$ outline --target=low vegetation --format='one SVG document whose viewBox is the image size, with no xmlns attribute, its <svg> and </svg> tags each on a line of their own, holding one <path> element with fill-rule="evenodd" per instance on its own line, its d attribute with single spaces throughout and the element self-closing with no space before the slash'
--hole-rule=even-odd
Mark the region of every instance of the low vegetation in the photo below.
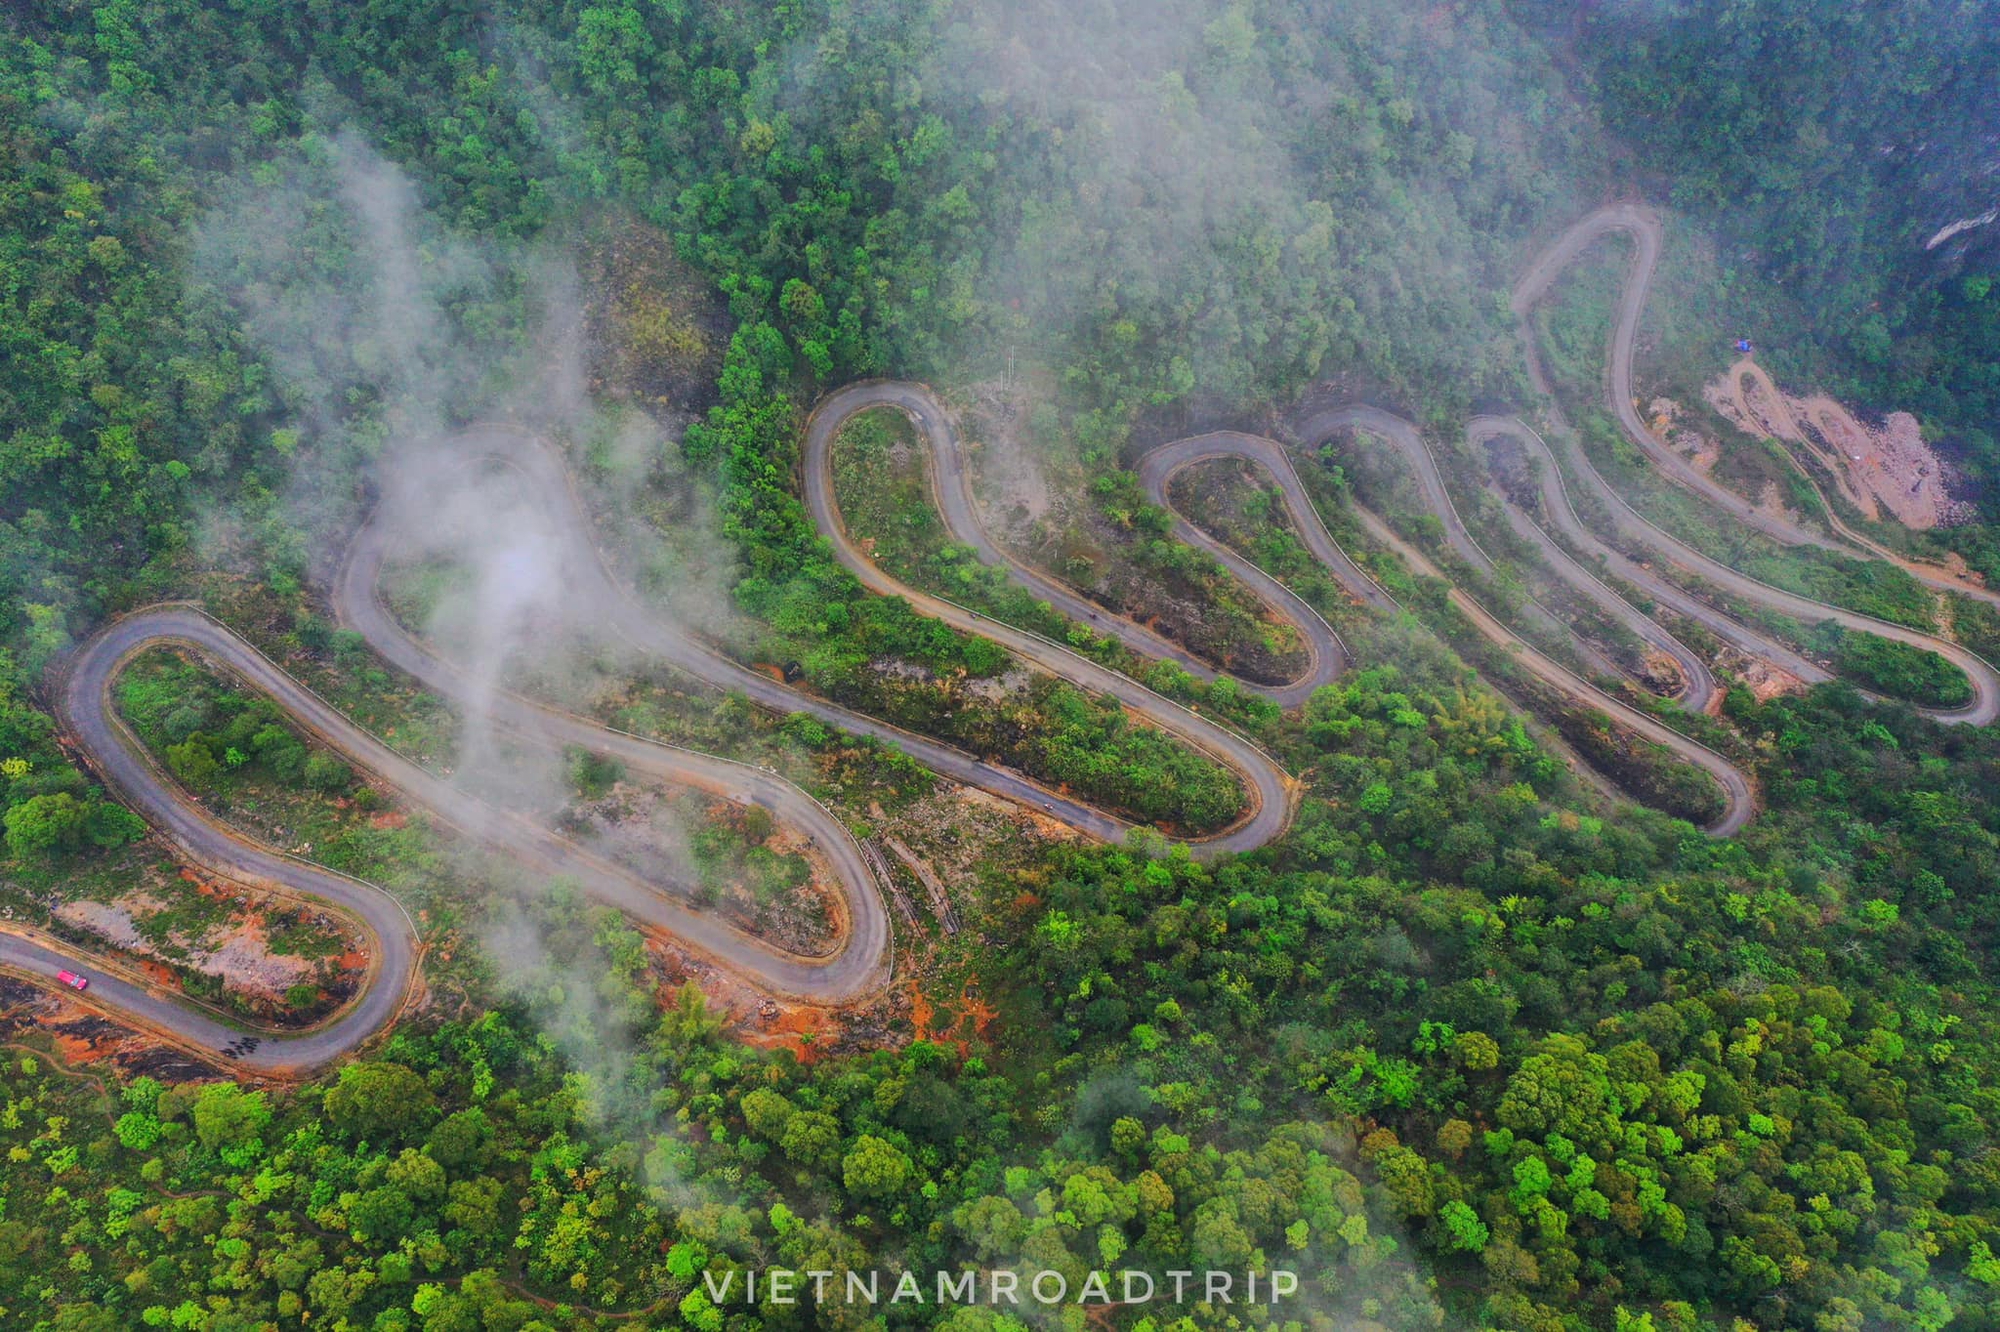
<svg viewBox="0 0 2000 1332">
<path fill-rule="evenodd" d="M 1962 707 L 1973 699 L 1972 684 L 1963 671 L 1934 651 L 1909 645 L 1877 635 L 1843 630 L 1836 626 L 1826 626 L 1819 635 L 1840 675 L 1858 685 L 1889 697 L 1925 706 L 1948 709 Z"/>
</svg>

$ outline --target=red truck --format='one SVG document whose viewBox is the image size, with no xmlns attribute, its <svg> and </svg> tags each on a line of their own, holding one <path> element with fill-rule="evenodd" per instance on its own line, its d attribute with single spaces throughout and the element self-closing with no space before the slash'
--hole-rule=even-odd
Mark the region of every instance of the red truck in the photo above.
<svg viewBox="0 0 2000 1332">
<path fill-rule="evenodd" d="M 66 969 L 60 969 L 57 974 L 58 980 L 76 990 L 81 991 L 88 989 L 89 982 L 87 977 Z"/>
</svg>

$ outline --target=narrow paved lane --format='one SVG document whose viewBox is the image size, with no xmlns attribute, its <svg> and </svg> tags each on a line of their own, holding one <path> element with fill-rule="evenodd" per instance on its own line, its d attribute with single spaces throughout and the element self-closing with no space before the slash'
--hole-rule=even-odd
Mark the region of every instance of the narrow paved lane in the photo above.
<svg viewBox="0 0 2000 1332">
<path fill-rule="evenodd" d="M 157 606 L 111 622 L 72 656 L 56 683 L 58 717 L 109 787 L 199 866 L 246 884 L 320 900 L 352 915 L 372 937 L 369 972 L 354 1003 L 313 1031 L 281 1035 L 247 1031 L 127 976 L 96 974 L 84 999 L 165 1035 L 194 1051 L 258 1073 L 303 1074 L 354 1048 L 395 1021 L 418 975 L 418 933 L 400 903 L 377 887 L 253 843 L 219 823 L 160 772 L 114 709 L 111 686 L 131 656 L 157 644 L 188 648 L 273 698 L 301 728 L 473 841 L 504 853 L 538 874 L 575 878 L 592 897 L 677 937 L 770 992 L 836 1004 L 876 994 L 890 977 L 892 937 L 881 898 L 861 851 L 837 817 L 772 772 L 632 736 L 510 693 L 486 690 L 409 635 L 381 602 L 379 582 L 396 527 L 378 513 L 358 532 L 334 586 L 335 613 L 381 656 L 448 700 L 469 703 L 519 745 L 604 752 L 639 774 L 766 809 L 807 836 L 837 883 L 838 942 L 822 957 L 782 951 L 692 905 L 687 885 L 655 885 L 516 814 L 486 803 L 403 757 L 354 724 L 224 626 L 186 605 Z M 1249 739 L 1059 645 L 903 585 L 873 565 L 845 533 L 834 494 L 830 451 L 839 427 L 857 411 L 883 405 L 906 413 L 928 444 L 935 501 L 953 535 L 1069 616 L 1209 679 L 1214 668 L 1009 555 L 986 532 L 972 499 L 962 446 L 941 404 L 921 385 L 865 382 L 829 394 L 807 422 L 805 501 L 837 556 L 872 592 L 906 598 L 920 612 L 1000 643 L 1027 663 L 1100 693 L 1231 768 L 1246 782 L 1250 809 L 1232 828 L 1192 845 L 1203 857 L 1256 848 L 1284 833 L 1292 813 L 1296 784 Z M 1715 688 L 1704 663 L 1575 560 L 1541 523 L 1616 576 L 1743 650 L 1814 682 L 1828 673 L 1790 649 L 1729 619 L 1617 544 L 1636 543 L 1729 594 L 1807 622 L 1832 622 L 1939 653 L 1968 674 L 1974 697 L 1965 708 L 1930 712 L 1942 721 L 1988 724 L 2000 715 L 2000 674 L 1959 645 L 1773 588 L 1699 553 L 1642 518 L 1596 471 L 1571 430 L 1558 431 L 1569 470 L 1608 516 L 1618 542 L 1604 540 L 1579 516 L 1557 458 L 1539 433 L 1513 418 L 1477 417 L 1467 429 L 1473 448 L 1508 435 L 1540 466 L 1541 521 L 1508 503 L 1509 520 L 1558 573 L 1682 667 L 1688 707 L 1705 707 Z M 1006 769 L 791 688 L 726 656 L 709 640 L 642 604 L 610 573 L 561 457 L 541 440 L 492 426 L 455 440 L 461 464 L 511 472 L 560 553 L 566 609 L 646 656 L 774 710 L 805 712 L 844 730 L 881 739 L 948 778 L 1004 796 L 1099 839 L 1122 839 L 1130 824 Z M 1529 269 L 1512 297 L 1533 381 L 1549 391 L 1528 315 L 1567 265 L 1605 234 L 1624 231 L 1638 242 L 1607 354 L 1606 393 L 1624 431 L 1673 480 L 1775 540 L 1846 551 L 1850 548 L 1762 512 L 1700 474 L 1651 435 L 1631 403 L 1632 344 L 1659 247 L 1659 220 L 1643 208 L 1603 208 L 1564 233 Z M 1160 446 L 1137 464 L 1147 497 L 1169 508 L 1172 476 L 1195 463 L 1226 458 L 1261 467 L 1274 478 L 1302 541 L 1361 603 L 1390 614 L 1401 608 L 1328 534 L 1283 444 L 1251 434 L 1218 432 Z M 1734 764 L 1551 661 L 1458 587 L 1449 596 L 1475 627 L 1547 684 L 1709 773 L 1725 792 L 1725 813 L 1707 830 L 1720 837 L 1740 829 L 1755 809 L 1751 782 Z M 1299 681 L 1252 688 L 1290 707 L 1340 675 L 1348 656 L 1337 634 L 1301 599 L 1246 558 L 1177 515 L 1175 535 L 1207 551 L 1304 633 L 1311 662 Z M 1366 430 L 1403 452 L 1455 552 L 1481 570 L 1494 567 L 1464 525 L 1420 432 L 1377 407 L 1349 406 L 1312 416 L 1300 431 L 1310 444 L 1343 427 Z M 0 932 L 0 963 L 45 980 L 73 959 L 53 940 Z M 1422 575 L 1443 573 L 1377 516 L 1356 506 L 1365 529 Z M 1896 556 L 1837 525 L 1840 534 L 1939 586 L 2000 602 L 2000 596 Z"/>
<path fill-rule="evenodd" d="M 1479 632 L 1511 654 L 1527 670 L 1577 703 L 1601 711 L 1632 732 L 1667 749 L 1715 778 L 1724 796 L 1723 813 L 1705 830 L 1718 838 L 1739 831 L 1755 813 L 1754 791 L 1748 776 L 1722 756 L 1596 687 L 1532 646 L 1463 590 L 1453 587 L 1449 596 Z M 1166 482 L 1174 472 L 1198 462 L 1229 459 L 1264 467 L 1276 483 L 1301 539 L 1358 598 L 1385 610 L 1399 609 L 1393 598 L 1353 563 L 1326 529 L 1284 446 L 1275 440 L 1237 432 L 1218 432 L 1161 446 L 1140 459 L 1138 470 L 1150 493 L 1166 498 Z M 1404 452 L 1418 472 L 1431 478 L 1421 491 L 1448 533 L 1455 525 L 1467 545 L 1477 549 L 1458 517 L 1414 425 L 1374 407 L 1346 407 L 1308 417 L 1301 427 L 1301 438 L 1313 443 L 1343 428 L 1358 427 L 1383 438 Z M 1373 513 L 1357 504 L 1352 507 L 1371 535 L 1423 576 L 1445 579 L 1444 572 Z M 1205 547 L 1227 550 L 1220 542 L 1188 525 Z"/>
<path fill-rule="evenodd" d="M 1447 488 L 1432 453 L 1415 424 L 1375 406 L 1355 405 L 1321 411 L 1308 418 L 1299 428 L 1302 439 L 1315 444 L 1344 429 L 1360 429 L 1392 445 L 1402 455 L 1415 476 L 1424 504 L 1442 525 L 1449 546 L 1457 556 L 1487 576 L 1498 576 L 1497 566 L 1467 528 Z M 1622 674 L 1618 666 L 1532 597 L 1523 603 L 1522 612 L 1545 630 L 1568 639 L 1581 659 L 1594 671 L 1606 675 Z"/>
<path fill-rule="evenodd" d="M 1850 553 L 1836 541 L 1765 512 L 1698 472 L 1693 465 L 1660 442 L 1640 418 L 1631 393 L 1635 334 L 1660 250 L 1661 224 L 1650 210 L 1630 204 L 1602 208 L 1576 223 L 1545 250 L 1517 285 L 1511 299 L 1533 382 L 1547 397 L 1564 458 L 1574 476 L 1606 511 L 1617 537 L 1646 546 L 1677 567 L 1710 582 L 1730 594 L 1812 625 L 1825 621 L 1937 653 L 1966 674 L 1972 689 L 1972 701 L 1957 709 L 1925 709 L 1927 715 L 1944 722 L 1986 725 L 2000 717 L 2000 672 L 1962 646 L 1932 635 L 1795 594 L 1758 581 L 1693 548 L 1646 519 L 1598 472 L 1557 405 L 1529 316 L 1564 269 L 1604 236 L 1621 231 L 1635 239 L 1635 253 L 1622 288 L 1608 354 L 1605 399 L 1626 435 L 1664 474 L 1745 524 L 1782 542 Z"/>
<path fill-rule="evenodd" d="M 1628 601 L 1588 569 L 1489 477 L 1488 489 L 1500 503 L 1511 529 L 1523 540 L 1533 546 L 1546 566 L 1573 588 L 1592 601 L 1644 643 L 1673 660 L 1683 683 L 1677 697 L 1686 710 L 1705 713 L 1720 695 L 1707 662 L 1654 619 Z M 1510 418 L 1480 417 L 1467 424 L 1467 443 L 1475 453 L 1496 439 L 1507 438 L 1520 442 L 1530 458 L 1536 456 L 1526 443 L 1529 432 L 1523 424 Z M 1546 469 L 1542 469 L 1542 486 L 1550 484 Z"/>
<path fill-rule="evenodd" d="M 834 543 L 844 563 L 871 585 L 904 586 L 885 577 L 855 548 L 841 521 L 832 478 L 831 450 L 842 426 L 859 412 L 879 406 L 899 411 L 911 421 L 926 448 L 926 467 L 935 506 L 954 542 L 974 549 L 983 560 L 1002 569 L 1011 579 L 1071 619 L 1113 635 L 1139 655 L 1173 661 L 1198 678 L 1211 681 L 1221 674 L 1214 666 L 1154 630 L 1108 611 L 1069 585 L 1025 563 L 999 544 L 986 528 L 973 497 L 966 450 L 948 412 L 927 386 L 905 382 L 863 381 L 833 391 L 816 406 L 808 426 L 805 448 L 806 497 L 820 530 Z M 1297 680 L 1275 685 L 1238 678 L 1243 688 L 1289 708 L 1304 702 L 1315 689 L 1338 678 L 1346 670 L 1346 653 L 1335 632 L 1302 600 L 1236 553 L 1200 537 L 1197 529 L 1184 525 L 1179 529 L 1241 577 L 1266 606 L 1299 628 L 1308 654 L 1308 667 Z M 1141 473 L 1149 498 L 1164 506 L 1164 497 Z M 915 596 L 905 589 L 890 595 Z"/>
<path fill-rule="evenodd" d="M 1680 586 L 1598 538 L 1576 511 L 1560 467 L 1541 434 L 1516 418 L 1477 417 L 1469 428 L 1480 440 L 1511 437 L 1537 467 L 1542 517 L 1575 546 L 1602 563 L 1616 577 L 1632 585 L 1672 611 L 1706 628 L 1740 652 L 1766 661 L 1813 685 L 1833 680 L 1833 674 L 1767 634 L 1724 615 Z"/>
<path fill-rule="evenodd" d="M 1453 604 L 1486 638 L 1504 649 L 1540 680 L 1568 696 L 1575 703 L 1601 711 L 1628 730 L 1667 749 L 1715 779 L 1724 794 L 1723 812 L 1703 830 L 1717 839 L 1740 831 L 1755 813 L 1755 790 L 1747 774 L 1723 756 L 1667 726 L 1657 719 L 1608 694 L 1539 651 L 1460 588 L 1452 586 L 1448 594 Z M 1424 576 L 1445 579 L 1443 571 L 1371 511 L 1356 504 L 1355 511 L 1370 534 Z"/>
<path fill-rule="evenodd" d="M 58 696 L 60 717 L 110 788 L 175 843 L 185 857 L 213 873 L 246 884 L 325 900 L 359 918 L 371 936 L 370 971 L 354 1004 L 309 1033 L 279 1035 L 236 1030 L 172 998 L 95 973 L 84 999 L 117 1009 L 207 1055 L 262 1073 L 303 1072 L 352 1049 L 394 1019 L 413 981 L 418 951 L 415 928 L 398 901 L 380 888 L 253 843 L 222 825 L 160 771 L 116 712 L 111 688 L 124 662 L 153 645 L 189 648 L 277 701 L 296 725 L 472 840 L 499 850 L 538 873 L 576 879 L 590 895 L 646 924 L 673 932 L 694 948 L 774 993 L 836 1004 L 872 994 L 887 981 L 890 939 L 887 918 L 862 854 L 842 824 L 802 790 L 762 769 L 630 736 L 506 693 L 489 701 L 491 717 L 521 742 L 558 749 L 575 744 L 614 756 L 634 772 L 743 804 L 759 804 L 808 837 L 830 866 L 838 889 L 839 941 L 831 953 L 817 958 L 779 950 L 692 904 L 693 884 L 657 886 L 518 815 L 490 805 L 402 756 L 356 725 L 232 632 L 191 607 L 162 605 L 115 621 L 86 644 L 69 666 Z M 3 937 L 0 958 L 39 971 L 60 955 L 58 944 Z M 424 683 L 451 698 L 460 681 L 432 658 Z M 399 631 L 398 648 L 423 651 Z"/>
<path fill-rule="evenodd" d="M 85 966 L 93 984 L 81 1001 L 112 1010 L 203 1055 L 262 1074 L 303 1074 L 356 1047 L 395 1020 L 414 982 L 418 956 L 416 929 L 395 898 L 377 887 L 255 844 L 221 824 L 157 768 L 116 712 L 111 689 L 122 665 L 150 646 L 190 649 L 273 698 L 302 729 L 458 831 L 542 874 L 574 878 L 594 898 L 660 928 L 771 993 L 838 1004 L 876 993 L 889 979 L 891 935 L 879 893 L 862 853 L 840 821 L 802 791 L 765 770 L 624 734 L 516 695 L 484 688 L 404 631 L 379 596 L 383 566 L 411 515 L 376 513 L 358 532 L 332 589 L 336 615 L 382 658 L 460 706 L 475 698 L 482 717 L 518 743 L 558 751 L 574 745 L 613 757 L 637 774 L 764 808 L 809 838 L 837 881 L 839 941 L 824 958 L 781 951 L 690 904 L 690 885 L 655 885 L 514 813 L 492 806 L 403 757 L 346 718 L 228 629 L 189 606 L 158 606 L 114 621 L 76 652 L 58 686 L 58 715 L 107 785 L 196 864 L 223 878 L 327 902 L 354 915 L 371 937 L 370 971 L 354 1004 L 314 1030 L 286 1035 L 240 1029 L 169 993 Z M 729 658 L 700 636 L 646 608 L 611 576 L 559 454 L 538 439 L 495 426 L 454 441 L 464 467 L 492 466 L 513 474 L 555 540 L 568 609 L 648 656 L 776 711 L 803 711 L 846 730 L 879 738 L 946 776 L 1016 801 L 1102 840 L 1121 840 L 1133 825 L 999 766 L 787 687 Z M 1280 834 L 1291 816 L 1292 784 L 1272 760 L 1250 742 L 1054 645 L 1020 634 L 1018 648 L 1038 665 L 1108 694 L 1244 773 L 1251 783 L 1252 809 L 1234 828 L 1194 845 L 1203 857 L 1255 848 Z M 58 941 L 26 932 L 0 935 L 0 962 L 45 980 L 77 959 Z M 967 627 L 991 633 L 999 626 L 977 618 Z"/>
<path fill-rule="evenodd" d="M 832 448 L 841 426 L 857 412 L 880 405 L 903 410 L 930 442 L 933 458 L 949 476 L 962 476 L 962 458 L 941 406 L 922 385 L 863 382 L 838 391 L 821 403 L 808 421 L 803 452 L 805 500 L 815 523 L 842 563 L 873 593 L 903 598 L 916 610 L 962 631 L 996 641 L 1022 660 L 1063 679 L 1116 699 L 1128 710 L 1226 765 L 1241 777 L 1252 802 L 1249 815 L 1223 834 L 1191 843 L 1207 853 L 1252 849 L 1273 840 L 1288 827 L 1293 813 L 1294 783 L 1274 759 L 1249 739 L 1064 646 L 904 584 L 879 568 L 861 551 L 845 528 L 834 491 Z M 1301 625 L 1311 641 L 1314 627 L 1325 635 L 1314 655 L 1316 672 L 1338 666 L 1342 653 L 1329 628 L 1310 612 Z M 1088 621 L 1144 653 L 1150 634 L 1121 617 L 1099 614 Z M 952 494 L 969 507 L 961 480 L 939 487 L 943 504 Z M 964 507 L 955 519 L 969 533 L 982 532 Z M 1068 601 L 1090 608 L 1071 592 Z"/>
</svg>

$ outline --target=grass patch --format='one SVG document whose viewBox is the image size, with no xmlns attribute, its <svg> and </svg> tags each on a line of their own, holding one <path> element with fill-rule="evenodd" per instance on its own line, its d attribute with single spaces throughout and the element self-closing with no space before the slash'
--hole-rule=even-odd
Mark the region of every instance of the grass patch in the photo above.
<svg viewBox="0 0 2000 1332">
<path fill-rule="evenodd" d="M 1874 635 L 1849 631 L 1828 623 L 1820 632 L 1837 670 L 1843 676 L 1881 695 L 1929 707 L 1954 708 L 1970 703 L 1973 693 L 1970 681 L 1962 671 L 1936 652 Z"/>
</svg>

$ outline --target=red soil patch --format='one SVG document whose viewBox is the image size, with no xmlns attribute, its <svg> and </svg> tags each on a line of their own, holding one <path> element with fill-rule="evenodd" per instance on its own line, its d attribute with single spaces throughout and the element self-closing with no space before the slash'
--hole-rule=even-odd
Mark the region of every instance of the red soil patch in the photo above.
<svg viewBox="0 0 2000 1332">
<path fill-rule="evenodd" d="M 51 1029 L 48 1034 L 60 1053 L 64 1062 L 71 1065 L 80 1065 L 92 1063 L 109 1056 L 114 1051 L 104 1048 L 105 1043 L 93 1037 L 87 1037 L 57 1029 Z"/>
<path fill-rule="evenodd" d="M 830 1030 L 825 1013 L 808 1007 L 783 1008 L 759 1027 L 740 1030 L 739 1037 L 747 1044 L 766 1049 L 791 1048 L 801 1064 L 812 1064 L 825 1055 L 827 1047 L 819 1042 Z"/>
<path fill-rule="evenodd" d="M 947 1026 L 940 1028 L 934 1026 L 936 1007 L 913 979 L 910 985 L 911 1020 L 918 1039 L 938 1044 L 952 1044 L 962 1059 L 968 1052 L 971 1037 L 984 1037 L 987 1027 L 999 1014 L 983 998 L 970 993 L 970 984 L 962 988 L 954 1004 L 960 1014 Z M 970 1022 L 970 1033 L 965 1030 Z"/>
<path fill-rule="evenodd" d="M 701 990 L 710 1012 L 722 1020 L 739 1040 L 762 1049 L 791 1048 L 803 1062 L 809 1062 L 822 1052 L 815 1042 L 838 1033 L 839 1017 L 829 1011 L 794 1003 L 778 1004 L 733 974 L 720 969 L 705 958 L 686 949 L 676 937 L 662 930 L 646 929 L 648 949 L 657 963 L 661 982 L 656 997 L 663 1008 L 673 1003 L 675 994 L 681 985 L 692 982 Z M 800 1039 L 811 1033 L 815 1041 Z"/>
</svg>

